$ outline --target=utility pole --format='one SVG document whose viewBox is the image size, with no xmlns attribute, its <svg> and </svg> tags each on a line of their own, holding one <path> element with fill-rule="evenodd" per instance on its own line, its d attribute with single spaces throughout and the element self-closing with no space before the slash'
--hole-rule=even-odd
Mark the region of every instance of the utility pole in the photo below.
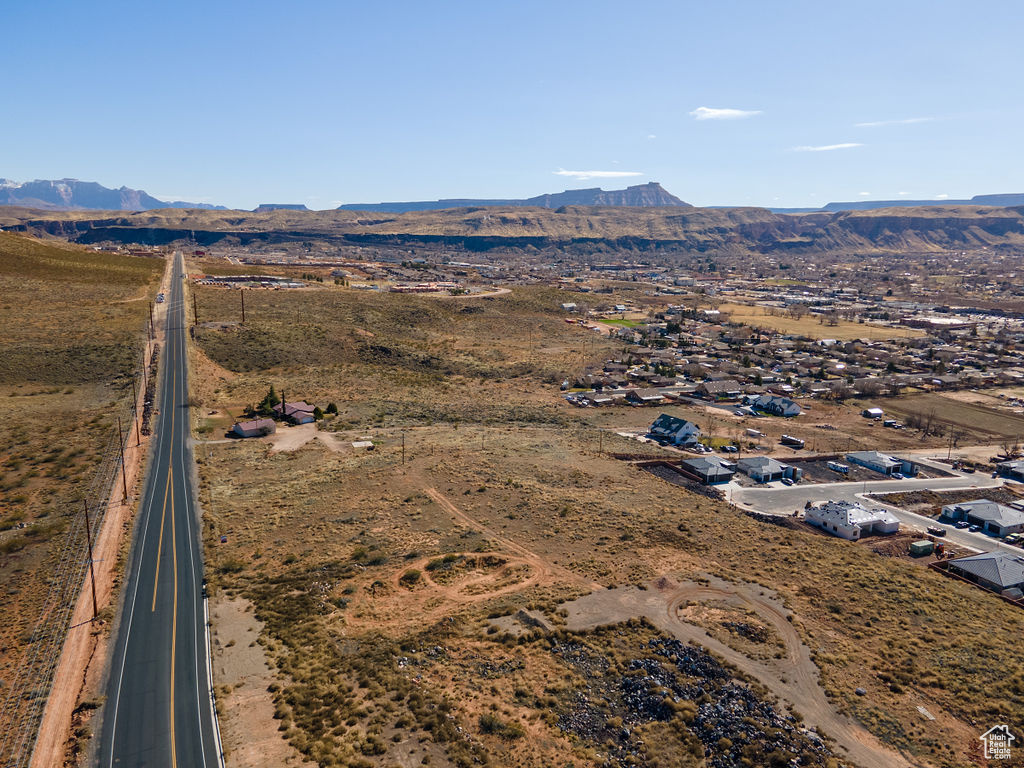
<svg viewBox="0 0 1024 768">
<path fill-rule="evenodd" d="M 122 426 L 120 416 L 118 416 L 117 419 L 119 439 L 119 445 L 121 460 L 121 469 L 123 485 L 123 503 L 127 505 L 128 499 L 128 493 L 126 476 L 127 472 L 124 453 L 124 439 L 122 431 Z"/>
<path fill-rule="evenodd" d="M 89 516 L 88 500 L 84 498 L 85 520 L 85 524 L 87 538 L 90 576 L 92 591 L 93 613 L 93 621 L 98 617 L 98 610 L 94 570 L 94 559 L 91 535 L 91 526 Z"/>
<path fill-rule="evenodd" d="M 155 339 L 155 328 L 153 320 L 153 305 L 151 301 L 149 304 L 149 317 L 150 337 Z"/>
<path fill-rule="evenodd" d="M 404 431 L 400 434 L 402 434 L 402 464 L 404 465 L 406 462 L 406 448 L 405 439 L 406 435 Z"/>
<path fill-rule="evenodd" d="M 132 409 L 133 419 L 135 426 L 137 437 L 137 447 L 141 445 L 141 438 L 139 428 L 138 405 L 137 384 L 136 386 L 135 377 L 133 374 L 132 379 L 133 394 Z"/>
<path fill-rule="evenodd" d="M 244 288 L 240 289 L 241 303 L 241 313 L 242 319 L 241 321 L 244 325 L 245 321 L 245 313 L 244 292 Z"/>
<path fill-rule="evenodd" d="M 599 455 L 603 455 L 603 430 L 599 430 Z"/>
<path fill-rule="evenodd" d="M 193 315 L 194 313 L 193 324 L 194 326 L 198 324 L 198 314 L 196 296 L 193 291 Z"/>
</svg>

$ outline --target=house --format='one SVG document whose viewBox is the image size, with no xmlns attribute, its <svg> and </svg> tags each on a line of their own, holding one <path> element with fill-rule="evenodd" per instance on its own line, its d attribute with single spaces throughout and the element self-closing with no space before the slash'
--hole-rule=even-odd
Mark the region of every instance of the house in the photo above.
<svg viewBox="0 0 1024 768">
<path fill-rule="evenodd" d="M 1002 462 L 997 465 L 997 470 L 1001 476 L 1010 479 L 1020 482 L 1024 482 L 1024 460 Z"/>
<path fill-rule="evenodd" d="M 896 533 L 899 529 L 899 521 L 893 514 L 882 509 L 869 510 L 857 503 L 845 501 L 829 501 L 821 505 L 809 508 L 805 513 L 805 521 L 836 536 L 855 541 L 868 534 Z"/>
<path fill-rule="evenodd" d="M 648 431 L 649 436 L 678 445 L 695 442 L 697 438 L 701 433 L 699 427 L 692 422 L 663 413 L 654 421 Z"/>
<path fill-rule="evenodd" d="M 750 404 L 753 409 L 774 415 L 784 417 L 793 417 L 802 413 L 802 407 L 791 399 L 774 395 L 761 395 L 753 400 Z"/>
<path fill-rule="evenodd" d="M 793 477 L 795 473 L 794 468 L 769 457 L 758 456 L 741 459 L 737 462 L 737 469 L 758 483 L 766 483 L 781 480 L 786 477 Z"/>
<path fill-rule="evenodd" d="M 850 462 L 867 468 L 885 475 L 891 475 L 896 472 L 909 476 L 916 474 L 916 466 L 912 461 L 886 455 L 876 451 L 859 451 L 846 454 L 846 459 Z"/>
<path fill-rule="evenodd" d="M 742 392 L 742 386 L 738 381 L 727 379 L 728 380 L 702 382 L 696 389 L 696 394 L 709 400 L 723 400 L 739 398 Z"/>
<path fill-rule="evenodd" d="M 981 499 L 972 501 L 949 505 L 942 507 L 942 515 L 949 519 L 966 521 L 971 524 L 979 526 L 986 532 L 1001 537 L 1014 533 L 1024 532 L 1024 512 L 986 499 Z"/>
<path fill-rule="evenodd" d="M 949 561 L 949 570 L 957 575 L 974 582 L 987 589 L 1013 597 L 1019 597 L 1024 589 L 1024 557 L 999 550 L 993 552 L 978 554 Z"/>
<path fill-rule="evenodd" d="M 638 389 L 630 390 L 626 395 L 626 401 L 633 405 L 655 405 L 663 402 L 665 398 L 660 390 L 653 388 L 647 388 L 645 389 Z"/>
<path fill-rule="evenodd" d="M 314 415 L 315 406 L 302 401 L 282 403 L 272 407 L 277 417 L 291 422 L 295 424 L 301 424 L 310 423 L 315 420 Z"/>
<path fill-rule="evenodd" d="M 253 420 L 238 422 L 233 425 L 231 432 L 233 436 L 244 438 L 259 437 L 276 432 L 276 424 L 273 419 L 267 418 L 262 418 Z"/>
<path fill-rule="evenodd" d="M 716 457 L 710 456 L 682 461 L 680 467 L 683 473 L 695 478 L 705 485 L 715 485 L 729 482 L 735 474 L 735 464 Z"/>
</svg>

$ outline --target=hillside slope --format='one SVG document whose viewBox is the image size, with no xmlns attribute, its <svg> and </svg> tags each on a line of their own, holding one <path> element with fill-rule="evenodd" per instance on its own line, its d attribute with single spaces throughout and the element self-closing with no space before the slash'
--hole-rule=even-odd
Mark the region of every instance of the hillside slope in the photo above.
<svg viewBox="0 0 1024 768">
<path fill-rule="evenodd" d="M 530 246 L 541 248 L 559 245 L 682 249 L 713 253 L 830 252 L 940 252 L 952 249 L 999 248 L 1024 249 L 1024 207 L 959 206 L 847 211 L 834 213 L 776 214 L 761 208 L 645 208 L 568 206 L 556 209 L 511 207 L 464 208 L 371 216 L 357 211 L 307 211 L 279 210 L 255 212 L 166 209 L 133 213 L 72 211 L 50 212 L 0 207 L 0 227 L 92 243 L 107 241 L 163 244 L 191 238 L 202 244 L 319 240 L 352 244 L 436 243 L 473 250 Z"/>
</svg>

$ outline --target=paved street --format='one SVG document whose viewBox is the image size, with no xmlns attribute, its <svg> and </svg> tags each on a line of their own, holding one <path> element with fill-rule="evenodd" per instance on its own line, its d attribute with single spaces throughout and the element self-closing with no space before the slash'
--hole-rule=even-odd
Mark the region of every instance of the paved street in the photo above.
<svg viewBox="0 0 1024 768">
<path fill-rule="evenodd" d="M 867 506 L 883 507 L 895 514 L 904 526 L 920 529 L 923 534 L 927 526 L 940 526 L 947 530 L 946 540 L 960 546 L 983 551 L 1002 549 L 1017 555 L 1024 554 L 1020 548 L 1004 544 L 992 537 L 938 523 L 934 519 L 864 498 L 865 494 L 921 490 L 934 490 L 978 489 L 978 498 L 985 498 L 985 489 L 1001 487 L 1004 483 L 1003 478 L 993 478 L 986 474 L 976 473 L 962 476 L 927 479 L 883 480 L 853 483 L 799 484 L 793 486 L 745 488 L 733 484 L 723 489 L 730 500 L 756 511 L 771 514 L 791 514 L 795 511 L 803 510 L 806 503 L 833 500 L 859 502 Z"/>
<path fill-rule="evenodd" d="M 105 768 L 195 768 L 220 766 L 209 686 L 204 603 L 202 593 L 202 563 L 193 480 L 194 464 L 190 442 L 185 321 L 181 260 L 177 254 L 168 301 L 166 345 L 162 352 L 155 445 L 150 459 L 127 575 L 124 601 L 118 623 L 104 708 L 98 763 Z"/>
</svg>

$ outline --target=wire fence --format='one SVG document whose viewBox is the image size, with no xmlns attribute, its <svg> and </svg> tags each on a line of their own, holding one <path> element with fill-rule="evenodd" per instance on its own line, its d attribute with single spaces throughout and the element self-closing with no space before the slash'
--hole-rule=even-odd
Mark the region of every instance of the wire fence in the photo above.
<svg viewBox="0 0 1024 768">
<path fill-rule="evenodd" d="M 68 527 L 58 547 L 54 549 L 55 563 L 48 579 L 48 590 L 26 644 L 21 661 L 8 681 L 6 693 L 0 712 L 0 765 L 4 768 L 28 768 L 46 703 L 54 681 L 54 676 L 71 623 L 72 615 L 89 569 L 88 539 L 84 505 L 88 506 L 89 535 L 95 542 L 103 525 L 122 466 L 123 450 L 131 444 L 133 422 L 138 414 L 137 397 L 129 403 L 122 401 L 112 410 L 125 428 L 121 434 L 115 420 L 101 453 L 100 463 L 85 493 L 85 504 L 70 511 Z M 156 343 L 145 345 L 133 376 L 141 379 L 144 399 L 151 398 L 155 383 L 149 381 L 149 364 Z"/>
</svg>

